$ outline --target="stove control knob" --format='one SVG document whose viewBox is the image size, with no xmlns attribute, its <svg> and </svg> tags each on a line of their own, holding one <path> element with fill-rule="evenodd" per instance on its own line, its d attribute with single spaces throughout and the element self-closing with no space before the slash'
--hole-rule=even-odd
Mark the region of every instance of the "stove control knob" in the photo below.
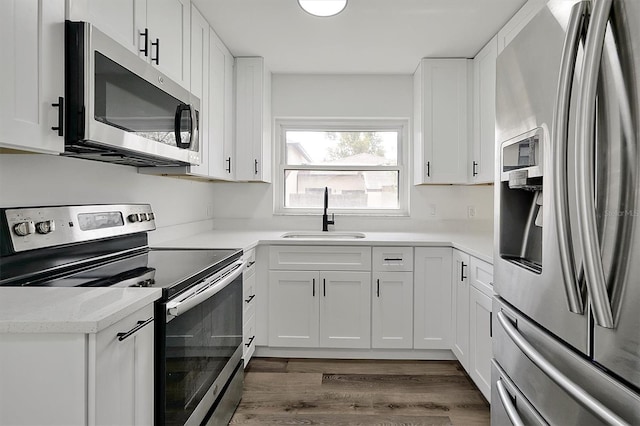
<svg viewBox="0 0 640 426">
<path fill-rule="evenodd" d="M 35 233 L 35 226 L 33 221 L 25 221 L 27 222 L 22 222 L 15 225 L 14 225 L 13 229 L 15 233 L 19 236 L 26 236 Z"/>
<path fill-rule="evenodd" d="M 35 228 L 36 226 L 36 232 L 40 234 L 47 234 L 52 232 L 55 231 L 55 224 L 54 220 L 47 220 L 40 222 L 36 223 Z"/>
<path fill-rule="evenodd" d="M 139 221 L 139 215 L 137 214 L 129 214 L 127 218 L 129 222 L 134 223 Z"/>
<path fill-rule="evenodd" d="M 148 213 L 147 215 L 149 220 L 154 220 L 155 218 L 155 217 L 154 213 Z"/>
</svg>

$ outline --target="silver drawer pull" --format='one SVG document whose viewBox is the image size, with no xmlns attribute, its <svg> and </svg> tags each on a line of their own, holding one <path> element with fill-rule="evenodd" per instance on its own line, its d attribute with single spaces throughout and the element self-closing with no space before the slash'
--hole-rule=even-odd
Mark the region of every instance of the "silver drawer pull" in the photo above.
<svg viewBox="0 0 640 426">
<path fill-rule="evenodd" d="M 496 388 L 501 402 L 504 408 L 509 419 L 514 426 L 524 426 L 524 424 L 517 412 L 516 408 L 512 402 L 512 399 L 506 388 L 502 382 L 502 380 L 498 380 L 496 383 Z"/>
<path fill-rule="evenodd" d="M 144 321 L 137 321 L 137 325 L 130 330 L 126 332 L 123 332 L 117 333 L 118 341 L 122 341 L 126 339 L 147 325 L 153 322 L 154 318 L 152 317 Z"/>
</svg>

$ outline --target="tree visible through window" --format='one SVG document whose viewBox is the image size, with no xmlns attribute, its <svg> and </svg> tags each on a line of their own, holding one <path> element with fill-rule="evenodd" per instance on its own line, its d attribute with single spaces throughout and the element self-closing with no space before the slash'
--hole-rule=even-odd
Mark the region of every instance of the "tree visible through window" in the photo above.
<svg viewBox="0 0 640 426">
<path fill-rule="evenodd" d="M 329 206 L 331 210 L 349 212 L 397 212 L 406 207 L 405 192 L 401 190 L 401 182 L 404 182 L 402 162 L 399 161 L 402 144 L 404 127 L 400 125 L 373 126 L 367 127 L 342 125 L 339 129 L 334 126 L 315 123 L 311 126 L 281 124 L 280 130 L 282 145 L 284 152 L 280 169 L 282 178 L 282 199 L 280 205 L 281 210 L 295 212 L 313 211 L 323 206 L 323 196 L 325 187 L 329 188 Z"/>
</svg>

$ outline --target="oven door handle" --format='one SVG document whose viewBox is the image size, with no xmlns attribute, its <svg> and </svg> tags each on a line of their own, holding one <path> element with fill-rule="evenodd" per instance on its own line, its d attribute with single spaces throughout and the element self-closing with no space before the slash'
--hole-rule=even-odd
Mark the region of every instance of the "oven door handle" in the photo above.
<svg viewBox="0 0 640 426">
<path fill-rule="evenodd" d="M 239 260 L 228 267 L 220 273 L 215 275 L 201 284 L 196 286 L 184 294 L 173 300 L 166 303 L 166 321 L 168 322 L 208 299 L 223 289 L 241 275 L 246 267 L 247 263 Z"/>
</svg>

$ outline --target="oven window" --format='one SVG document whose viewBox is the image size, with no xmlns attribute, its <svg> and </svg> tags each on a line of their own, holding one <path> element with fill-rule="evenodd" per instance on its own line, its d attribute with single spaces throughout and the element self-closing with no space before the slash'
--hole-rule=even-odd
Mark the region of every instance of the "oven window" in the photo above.
<svg viewBox="0 0 640 426">
<path fill-rule="evenodd" d="M 165 349 L 166 361 L 165 424 L 170 425 L 183 425 L 187 420 L 237 349 L 242 343 L 242 278 L 240 277 L 207 300 L 167 323 Z"/>
<path fill-rule="evenodd" d="M 179 107 L 183 105 L 180 101 L 98 52 L 95 52 L 95 94 L 94 115 L 96 120 L 148 139 L 169 145 L 176 146 L 176 116 Z M 182 141 L 189 141 L 190 123 L 190 116 L 180 113 L 179 125 Z"/>
</svg>

